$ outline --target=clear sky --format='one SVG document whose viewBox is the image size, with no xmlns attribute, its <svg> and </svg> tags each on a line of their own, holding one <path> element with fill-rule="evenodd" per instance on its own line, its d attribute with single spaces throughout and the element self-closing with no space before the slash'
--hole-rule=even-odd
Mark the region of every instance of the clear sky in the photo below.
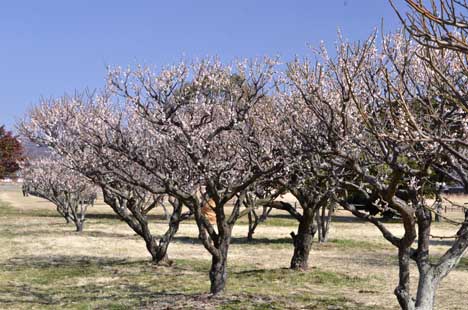
<svg viewBox="0 0 468 310">
<path fill-rule="evenodd" d="M 6 124 L 9 129 L 13 129 L 16 119 L 21 118 L 25 111 L 42 97 L 51 97 L 86 88 L 94 89 L 103 85 L 107 65 L 133 65 L 137 63 L 160 65 L 207 56 L 218 56 L 224 61 L 246 57 L 279 56 L 284 60 L 291 59 L 294 55 L 305 56 L 309 53 L 308 45 L 316 45 L 322 40 L 332 47 L 339 27 L 347 38 L 354 40 L 364 40 L 374 28 L 379 28 L 383 17 L 386 31 L 396 29 L 399 23 L 387 0 L 164 0 L 28 0 L 0 1 L 0 124 Z"/>
</svg>

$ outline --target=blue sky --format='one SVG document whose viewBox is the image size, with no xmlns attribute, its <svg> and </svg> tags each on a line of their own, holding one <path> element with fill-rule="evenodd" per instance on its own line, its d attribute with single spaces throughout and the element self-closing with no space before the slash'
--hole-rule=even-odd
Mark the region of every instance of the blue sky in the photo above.
<svg viewBox="0 0 468 310">
<path fill-rule="evenodd" d="M 0 124 L 5 124 L 12 130 L 17 118 L 21 118 L 25 111 L 42 97 L 53 97 L 85 88 L 97 88 L 103 85 L 107 65 L 130 65 L 141 63 L 160 66 L 180 60 L 208 56 L 218 56 L 224 61 L 246 57 L 279 56 L 284 60 L 291 59 L 294 55 L 305 56 L 309 53 L 308 44 L 316 45 L 322 40 L 332 47 L 339 27 L 347 38 L 354 40 L 363 40 L 375 27 L 379 28 L 383 17 L 386 31 L 396 29 L 399 23 L 387 0 L 199 0 L 133 0 L 67 0 L 0 1 Z"/>
</svg>

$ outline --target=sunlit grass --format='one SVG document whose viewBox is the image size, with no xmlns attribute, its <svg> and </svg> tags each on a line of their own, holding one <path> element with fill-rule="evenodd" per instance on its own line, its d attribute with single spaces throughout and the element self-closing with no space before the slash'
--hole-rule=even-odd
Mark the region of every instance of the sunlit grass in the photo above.
<svg viewBox="0 0 468 310">
<path fill-rule="evenodd" d="M 0 309 L 378 309 L 398 309 L 398 305 L 392 292 L 397 282 L 396 249 L 385 241 L 373 225 L 360 222 L 350 222 L 350 218 L 342 215 L 334 222 L 330 242 L 323 244 L 314 243 L 310 260 L 310 269 L 304 273 L 287 269 L 293 249 L 290 232 L 297 230 L 297 221 L 282 214 L 276 214 L 260 225 L 253 241 L 247 242 L 245 218 L 241 219 L 232 240 L 228 265 L 229 274 L 226 294 L 212 299 L 207 293 L 210 285 L 208 277 L 210 259 L 197 237 L 197 230 L 191 221 L 183 223 L 168 253 L 175 263 L 170 267 L 158 267 L 151 264 L 142 240 L 123 223 L 116 218 L 108 207 L 100 205 L 91 210 L 83 233 L 77 235 L 71 225 L 66 225 L 49 203 L 30 204 L 38 200 L 23 197 L 17 192 L 7 197 L 15 206 L 0 203 Z M 466 291 L 466 285 L 456 279 L 463 279 L 468 271 L 468 260 L 463 258 L 450 280 L 442 283 L 443 288 L 437 300 L 443 309 L 448 300 L 452 309 L 463 309 L 464 300 L 458 292 Z M 165 222 L 155 215 L 151 222 L 155 230 L 163 231 Z M 435 225 L 441 235 L 449 235 L 448 225 Z M 394 231 L 401 232 L 401 225 L 397 222 L 386 224 Z M 442 242 L 433 254 L 437 258 L 446 248 Z"/>
</svg>

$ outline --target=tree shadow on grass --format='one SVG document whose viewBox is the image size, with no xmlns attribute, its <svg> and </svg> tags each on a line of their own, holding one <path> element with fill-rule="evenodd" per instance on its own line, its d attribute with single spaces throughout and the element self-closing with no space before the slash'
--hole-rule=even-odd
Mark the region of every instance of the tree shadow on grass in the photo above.
<svg viewBox="0 0 468 310">
<path fill-rule="evenodd" d="M 141 309 L 148 310 L 170 309 L 175 310 L 195 309 L 200 310 L 227 309 L 260 309 L 281 310 L 286 308 L 291 309 L 288 301 L 281 298 L 263 295 L 262 294 L 236 293 L 229 292 L 218 296 L 214 296 L 205 293 L 197 294 L 156 294 L 154 300 L 148 303 L 142 305 Z"/>
<path fill-rule="evenodd" d="M 430 245 L 435 246 L 445 246 L 450 247 L 454 243 L 455 239 L 432 239 L 429 241 Z"/>
<path fill-rule="evenodd" d="M 92 213 L 91 210 L 90 211 L 86 216 L 87 219 L 96 219 L 101 220 L 103 219 L 123 221 L 117 214 L 111 213 Z M 165 216 L 161 214 L 148 214 L 147 217 L 149 222 L 157 221 L 158 222 L 167 222 L 167 220 Z"/>
<path fill-rule="evenodd" d="M 15 284 L 11 283 L 7 286 L 0 287 L 0 306 L 24 304 L 39 305 L 51 305 L 55 304 L 49 293 L 45 290 L 33 288 L 26 284 Z"/>
<path fill-rule="evenodd" d="M 140 308 L 144 305 L 153 305 L 155 301 L 169 306 L 179 299 L 189 302 L 196 301 L 204 296 L 207 288 L 202 286 L 189 289 L 185 294 L 184 276 L 195 277 L 198 286 L 200 282 L 200 274 L 196 267 L 198 262 L 186 262 L 182 266 L 164 267 L 156 267 L 148 260 L 131 261 L 124 259 L 99 257 L 95 256 L 68 256 L 64 255 L 50 256 L 39 256 L 23 256 L 12 258 L 0 265 L 0 270 L 7 270 L 5 277 L 0 277 L 0 308 L 14 308 L 33 307 L 58 309 L 73 306 L 78 308 L 107 309 L 111 308 L 122 309 L 129 309 Z M 199 262 L 205 266 L 208 262 Z M 206 267 L 202 276 L 205 278 Z"/>
<path fill-rule="evenodd" d="M 281 244 L 288 245 L 292 244 L 292 238 L 278 238 L 274 239 L 264 238 L 254 238 L 253 240 L 249 240 L 245 237 L 231 237 L 231 245 L 260 245 L 277 244 Z M 187 244 L 202 244 L 198 237 L 180 236 L 175 236 L 173 240 L 176 242 Z"/>
<path fill-rule="evenodd" d="M 72 305 L 81 305 L 80 308 L 93 309 L 97 308 L 102 309 L 112 308 L 118 305 L 125 305 L 124 309 L 128 309 L 138 305 L 139 301 L 145 298 L 148 299 L 152 297 L 154 293 L 145 286 L 133 284 L 121 285 L 115 290 L 109 290 L 105 284 L 94 284 L 69 286 L 61 288 L 54 288 L 23 284 L 13 284 L 6 287 L 0 288 L 0 308 L 3 305 L 11 305 L 12 309 L 19 305 L 27 305 L 36 306 L 40 305 L 41 309 L 46 306 L 55 309 L 61 309 L 70 307 Z M 130 299 L 132 305 L 128 305 Z"/>
<path fill-rule="evenodd" d="M 35 255 L 33 256 L 20 256 L 11 258 L 1 265 L 0 266 L 7 268 L 22 268 L 26 267 L 35 268 L 47 268 L 60 266 L 73 267 L 80 267 L 93 265 L 100 266 L 107 266 L 135 264 L 139 262 L 130 262 L 126 259 L 106 258 L 95 256 L 73 256 L 61 255 L 47 256 Z"/>
<path fill-rule="evenodd" d="M 360 223 L 365 224 L 369 223 L 366 220 L 356 217 L 352 215 L 334 215 L 332 218 L 332 224 L 333 222 L 344 223 Z M 398 218 L 390 218 L 378 217 L 377 215 L 378 220 L 382 222 L 390 224 L 395 223 L 401 223 L 401 220 Z"/>
<path fill-rule="evenodd" d="M 48 308 L 55 309 L 73 307 L 77 308 L 110 309 L 211 309 L 219 307 L 230 309 L 282 309 L 294 302 L 313 304 L 319 306 L 348 304 L 347 300 L 333 298 L 299 301 L 294 297 L 272 295 L 243 289 L 242 283 L 249 279 L 268 285 L 269 281 L 287 278 L 289 282 L 295 283 L 297 274 L 285 268 L 257 270 L 253 269 L 245 270 L 245 266 L 231 267 L 231 281 L 233 290 L 222 296 L 213 298 L 208 293 L 207 273 L 209 260 L 195 260 L 177 261 L 174 267 L 153 267 L 149 261 L 130 261 L 123 259 L 92 256 L 39 256 L 15 257 L 0 265 L 0 269 L 14 274 L 15 280 L 6 282 L 5 278 L 0 278 L 0 308 L 21 308 L 28 307 L 44 309 Z M 336 275 L 318 270 L 312 270 L 308 276 L 301 273 L 304 282 L 311 279 L 312 283 L 323 281 L 344 282 L 355 282 L 356 280 L 340 274 Z M 357 306 L 353 309 L 363 309 Z"/>
<path fill-rule="evenodd" d="M 254 276 L 261 275 L 268 273 L 280 274 L 287 273 L 298 273 L 298 272 L 286 267 L 281 267 L 279 268 L 274 268 L 266 269 L 268 268 L 256 269 L 251 269 L 241 270 L 234 272 L 232 272 L 232 274 L 237 275 Z M 311 272 L 310 268 L 309 270 L 305 271 L 300 271 L 303 272 Z M 313 268 L 312 271 L 313 273 Z"/>
<path fill-rule="evenodd" d="M 46 236 L 48 237 L 55 236 L 64 237 L 62 236 L 83 237 L 108 238 L 113 238 L 127 240 L 140 240 L 141 238 L 135 234 L 128 234 L 109 232 L 98 230 L 90 230 L 85 228 L 83 232 L 76 232 L 76 228 L 73 224 L 59 223 L 52 223 L 48 224 L 49 228 L 43 228 L 31 229 L 28 226 L 27 230 L 14 230 L 10 229 L 9 232 L 12 236 L 23 236 L 34 237 Z M 36 226 L 43 227 L 43 223 Z"/>
<path fill-rule="evenodd" d="M 36 217 L 59 218 L 64 218 L 59 214 L 51 209 L 45 209 L 43 210 L 36 208 L 32 210 L 28 210 L 26 213 L 24 210 L 14 208 L 16 209 L 12 209 L 22 216 L 27 217 Z M 123 221 L 118 215 L 111 213 L 93 213 L 91 209 L 86 215 L 86 220 L 108 220 Z M 158 222 L 162 222 L 166 223 L 167 221 L 164 215 L 155 214 L 151 214 L 147 216 L 150 222 L 154 221 Z"/>
<path fill-rule="evenodd" d="M 124 304 L 130 299 L 134 303 L 153 294 L 148 283 L 143 283 L 128 281 L 127 277 L 130 278 L 143 270 L 150 272 L 150 261 L 128 261 L 124 259 L 105 258 L 90 256 L 23 256 L 12 258 L 0 265 L 0 270 L 4 270 L 15 276 L 7 285 L 0 285 L 0 306 L 7 305 L 13 307 L 30 305 L 55 307 L 59 306 L 77 304 L 97 304 L 101 303 Z M 112 277 L 116 278 L 115 288 L 107 282 L 100 283 L 94 279 L 101 277 Z"/>
<path fill-rule="evenodd" d="M 364 220 L 354 216 L 350 214 L 351 215 L 333 215 L 332 218 L 332 222 L 349 223 L 366 223 L 368 222 Z M 285 214 L 270 214 L 266 222 L 267 224 L 268 220 L 269 219 L 273 219 L 290 220 L 297 223 L 296 219 L 289 214 L 287 213 L 283 213 Z M 386 219 L 382 218 L 379 220 L 389 223 L 398 223 L 401 221 L 398 219 Z"/>
</svg>

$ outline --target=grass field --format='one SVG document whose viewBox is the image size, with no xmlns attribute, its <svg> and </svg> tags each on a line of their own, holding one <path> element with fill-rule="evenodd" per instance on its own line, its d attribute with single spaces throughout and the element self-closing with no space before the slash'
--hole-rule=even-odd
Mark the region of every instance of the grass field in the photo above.
<svg viewBox="0 0 468 310">
<path fill-rule="evenodd" d="M 209 289 L 208 273 L 210 257 L 197 239 L 196 226 L 191 222 L 183 223 L 174 243 L 170 247 L 168 256 L 176 261 L 173 267 L 156 267 L 151 264 L 143 242 L 126 225 L 115 217 L 109 207 L 99 204 L 90 209 L 84 233 L 78 234 L 57 215 L 52 205 L 35 197 L 23 198 L 17 186 L 0 186 L 0 309 L 399 309 L 393 293 L 398 273 L 395 249 L 383 240 L 378 230 L 369 224 L 358 221 L 343 212 L 338 213 L 333 222 L 330 242 L 326 244 L 315 244 L 310 259 L 310 270 L 306 272 L 294 272 L 287 269 L 292 253 L 292 247 L 289 233 L 295 229 L 295 222 L 281 214 L 276 214 L 257 229 L 254 242 L 246 243 L 247 227 L 243 219 L 235 229 L 233 243 L 230 249 L 228 291 L 222 297 L 210 298 L 206 293 Z M 467 309 L 468 291 L 468 256 L 442 283 L 437 298 L 437 309 Z M 433 235 L 453 235 L 454 227 L 446 223 L 439 223 L 433 230 Z M 447 247 L 447 240 L 433 240 L 432 256 L 440 256 Z M 162 232 L 165 227 L 164 221 L 154 220 L 152 224 L 156 232 Z M 400 223 L 391 223 L 391 231 L 402 234 Z"/>
</svg>

